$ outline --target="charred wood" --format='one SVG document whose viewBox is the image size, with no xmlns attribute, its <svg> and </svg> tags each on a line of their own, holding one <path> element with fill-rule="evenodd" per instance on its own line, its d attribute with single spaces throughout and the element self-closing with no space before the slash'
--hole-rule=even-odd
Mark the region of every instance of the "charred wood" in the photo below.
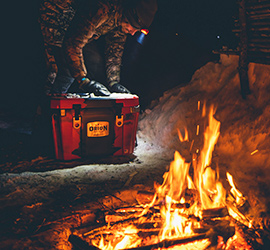
<svg viewBox="0 0 270 250">
<path fill-rule="evenodd" d="M 230 225 L 231 222 L 228 220 L 203 220 L 201 224 L 202 228 L 203 228 L 208 231 L 208 230 L 212 230 L 217 234 L 215 235 L 221 236 L 224 240 L 225 242 L 231 237 L 235 234 L 235 227 Z M 212 243 L 216 244 L 218 242 L 214 242 L 215 239 L 212 239 Z"/>
<path fill-rule="evenodd" d="M 97 228 L 95 228 L 83 234 L 83 236 L 88 236 L 94 237 L 97 235 L 105 232 L 105 234 L 110 233 L 112 229 L 116 228 L 119 225 L 130 225 L 130 223 L 131 223 L 139 228 L 143 228 L 149 227 L 149 225 L 153 226 L 155 224 L 161 223 L 160 222 L 161 219 L 157 217 L 153 218 L 154 223 L 150 222 L 141 222 L 142 218 L 147 218 L 148 215 L 145 215 L 141 217 L 132 217 L 114 222 L 111 223 L 109 229 L 107 224 L 101 227 Z"/>
<path fill-rule="evenodd" d="M 92 245 L 89 245 L 86 241 L 82 240 L 79 236 L 73 235 L 71 234 L 69 237 L 69 242 L 72 243 L 73 247 L 74 250 L 100 250 L 100 249 Z"/>
<path fill-rule="evenodd" d="M 141 206 L 130 206 L 132 207 L 128 206 L 130 207 L 126 207 L 120 208 L 115 210 L 115 213 L 131 213 L 142 212 L 144 208 Z"/>
<path fill-rule="evenodd" d="M 263 237 L 266 235 L 260 235 L 258 230 L 251 229 L 239 223 L 235 225 L 235 231 L 236 229 L 235 236 L 236 234 L 238 239 L 243 245 L 242 241 L 246 243 L 246 249 L 270 249 L 268 248 L 269 244 L 269 236 L 265 238 Z"/>
<path fill-rule="evenodd" d="M 141 224 L 135 223 L 131 225 L 135 226 L 138 230 L 138 232 L 136 232 L 140 237 L 144 238 L 150 235 L 158 235 L 160 232 L 161 228 L 160 225 L 162 224 L 156 225 L 154 225 L 158 223 L 152 223 L 148 222 L 148 223 Z M 100 235 L 104 236 L 109 235 L 113 235 L 113 232 L 122 232 L 124 235 L 125 229 L 125 227 L 121 228 L 115 228 L 109 228 L 104 230 L 100 229 L 101 230 L 95 230 L 94 234 L 93 231 L 86 233 L 82 235 L 81 236 L 90 240 L 100 236 Z"/>
<path fill-rule="evenodd" d="M 203 210 L 202 213 L 202 218 L 205 219 L 220 217 L 225 217 L 229 215 L 228 211 L 226 207 L 222 207 L 220 208 L 216 208 Z"/>
</svg>

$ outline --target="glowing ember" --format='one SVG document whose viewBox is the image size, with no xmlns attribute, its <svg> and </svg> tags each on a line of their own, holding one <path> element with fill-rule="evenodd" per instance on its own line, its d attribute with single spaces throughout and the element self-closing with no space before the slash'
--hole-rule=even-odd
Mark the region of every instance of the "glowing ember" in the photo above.
<svg viewBox="0 0 270 250">
<path fill-rule="evenodd" d="M 156 191 L 150 204 L 141 204 L 139 208 L 134 208 L 131 214 L 123 218 L 123 223 L 119 224 L 109 225 L 95 232 L 88 233 L 90 243 L 98 248 L 106 250 L 136 248 L 144 246 L 153 246 L 153 248 L 162 248 L 167 244 L 166 248 L 172 244 L 172 249 L 174 245 L 185 244 L 193 244 L 184 249 L 204 249 L 209 243 L 213 230 L 209 230 L 209 220 L 216 226 L 224 225 L 228 233 L 228 238 L 232 236 L 229 225 L 231 221 L 219 219 L 230 215 L 235 219 L 245 223 L 249 223 L 248 219 L 238 211 L 237 207 L 243 205 L 245 199 L 238 189 L 236 188 L 231 175 L 227 172 L 227 178 L 231 188 L 228 194 L 219 180 L 219 175 L 218 171 L 211 168 L 212 153 L 219 137 L 220 123 L 214 117 L 215 110 L 212 105 L 209 114 L 208 125 L 205 130 L 204 135 L 204 144 L 202 149 L 196 151 L 192 163 L 188 162 L 176 151 L 174 155 L 174 160 L 171 162 L 169 171 L 164 174 L 162 185 L 156 185 Z M 180 142 L 189 141 L 187 130 L 185 128 L 185 137 L 178 129 L 178 134 Z M 203 117 L 206 111 L 206 107 L 204 103 L 202 110 Z M 198 111 L 200 108 L 200 102 L 198 102 Z M 199 242 L 205 246 L 198 246 Z M 197 135 L 199 130 L 199 126 L 197 126 Z M 194 142 L 192 140 L 190 150 Z M 214 216 L 216 220 L 210 220 Z"/>
<path fill-rule="evenodd" d="M 257 149 L 255 150 L 250 154 L 253 155 L 255 154 L 259 151 Z"/>
<path fill-rule="evenodd" d="M 104 239 L 102 236 L 99 243 L 99 247 L 100 249 L 111 250 L 116 249 L 114 250 L 123 249 L 129 247 L 129 248 L 137 246 L 141 241 L 137 235 L 138 229 L 132 225 L 125 227 L 123 231 L 119 231 L 115 232 L 114 239 L 107 244 L 106 245 Z"/>
</svg>

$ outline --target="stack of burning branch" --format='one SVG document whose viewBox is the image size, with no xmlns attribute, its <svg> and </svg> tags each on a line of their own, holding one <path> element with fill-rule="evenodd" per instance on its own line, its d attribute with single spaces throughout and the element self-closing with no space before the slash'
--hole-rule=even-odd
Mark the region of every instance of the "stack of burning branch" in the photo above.
<svg viewBox="0 0 270 250">
<path fill-rule="evenodd" d="M 192 162 L 186 162 L 179 152 L 175 152 L 174 161 L 171 162 L 169 171 L 164 174 L 164 180 L 162 185 L 156 185 L 154 193 L 140 192 L 137 196 L 138 205 L 129 207 L 120 208 L 112 212 L 105 215 L 106 225 L 91 230 L 77 235 L 71 235 L 70 241 L 81 249 L 104 249 L 108 250 L 119 249 L 131 249 L 146 250 L 162 248 L 193 249 L 204 249 L 213 247 L 213 249 L 234 249 L 236 238 L 241 247 L 236 249 L 251 249 L 250 240 L 244 240 L 241 233 L 242 228 L 253 230 L 251 221 L 245 216 L 248 206 L 248 202 L 235 185 L 232 176 L 227 172 L 227 179 L 230 186 L 230 190 L 226 191 L 219 179 L 218 171 L 213 170 L 210 166 L 212 156 L 212 152 L 219 136 L 220 123 L 214 117 L 214 110 L 212 106 L 209 116 L 208 125 L 205 131 L 204 136 L 204 145 L 199 155 L 193 158 Z M 187 133 L 183 139 L 181 135 L 179 140 L 188 140 Z M 152 202 L 144 204 L 142 201 L 148 199 Z"/>
</svg>

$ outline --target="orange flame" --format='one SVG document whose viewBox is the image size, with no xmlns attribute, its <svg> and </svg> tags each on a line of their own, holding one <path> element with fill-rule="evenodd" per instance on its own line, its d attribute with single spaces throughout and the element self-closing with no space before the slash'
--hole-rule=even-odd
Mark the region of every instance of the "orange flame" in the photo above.
<svg viewBox="0 0 270 250">
<path fill-rule="evenodd" d="M 188 134 L 188 132 L 186 128 L 185 129 L 185 134 L 184 139 L 179 129 L 177 129 L 178 135 L 180 142 L 189 141 Z"/>
<path fill-rule="evenodd" d="M 121 249 L 130 248 L 138 246 L 141 242 L 141 240 L 137 234 L 138 230 L 135 226 L 131 225 L 129 225 L 121 231 L 115 232 L 114 241 L 105 242 L 103 235 L 97 245 L 95 242 L 92 242 L 93 245 L 98 247 L 99 249 L 108 250 L 117 250 Z"/>
<path fill-rule="evenodd" d="M 165 173 L 163 177 L 164 179 L 163 183 L 156 191 L 159 196 L 163 198 L 167 196 L 176 201 L 180 201 L 181 196 L 186 184 L 189 167 L 190 164 L 185 162 L 185 159 L 181 156 L 179 152 L 176 151 L 174 156 L 174 160 L 170 165 L 170 171 Z"/>
<path fill-rule="evenodd" d="M 214 117 L 214 108 L 212 105 L 209 115 L 209 124 L 204 134 L 204 145 L 200 153 L 198 161 L 193 163 L 194 171 L 194 183 L 189 175 L 190 163 L 187 163 L 183 157 L 176 151 L 174 157 L 174 161 L 171 162 L 169 171 L 164 174 L 164 179 L 163 184 L 156 189 L 156 195 L 154 199 L 165 202 L 165 204 L 160 211 L 164 222 L 163 228 L 160 235 L 162 239 L 175 236 L 180 236 L 192 233 L 191 226 L 191 222 L 181 215 L 183 213 L 183 209 L 171 209 L 174 204 L 178 204 L 184 200 L 184 191 L 188 188 L 192 189 L 196 188 L 199 193 L 200 199 L 200 209 L 214 208 L 224 206 L 225 204 L 226 193 L 222 185 L 218 180 L 218 173 L 209 167 L 210 165 L 214 148 L 219 136 L 220 132 L 219 133 L 220 123 Z M 180 141 L 186 141 L 188 137 L 187 134 L 187 130 L 185 130 L 185 139 L 178 130 L 179 137 Z"/>
<path fill-rule="evenodd" d="M 220 122 L 215 119 L 214 116 L 215 111 L 213 106 L 211 106 L 209 114 L 209 123 L 204 133 L 204 144 L 203 148 L 200 152 L 200 156 L 199 157 L 198 162 L 194 162 L 194 181 L 197 189 L 198 189 L 200 196 L 200 201 L 202 205 L 202 209 L 212 208 L 224 206 L 225 202 L 225 197 L 226 193 L 222 185 L 218 180 L 217 174 L 214 170 L 210 168 L 212 158 L 212 154 L 214 147 L 217 142 L 220 132 L 219 133 L 220 126 Z"/>
</svg>

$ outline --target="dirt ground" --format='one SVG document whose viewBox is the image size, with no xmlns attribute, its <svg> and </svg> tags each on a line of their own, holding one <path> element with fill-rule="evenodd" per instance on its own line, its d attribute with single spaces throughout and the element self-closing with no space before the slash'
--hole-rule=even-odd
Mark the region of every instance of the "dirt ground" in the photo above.
<svg viewBox="0 0 270 250">
<path fill-rule="evenodd" d="M 153 181 L 162 182 L 162 177 L 168 165 L 168 159 L 164 159 L 157 153 L 155 148 L 143 141 L 138 142 L 145 148 L 137 154 L 126 157 L 111 157 L 71 161 L 62 161 L 54 159 L 53 150 L 49 147 L 34 147 L 31 131 L 31 119 L 12 118 L 2 114 L 1 119 L 0 139 L 1 157 L 0 165 L 1 177 L 1 206 L 0 210 L 1 226 L 1 249 L 72 249 L 68 238 L 72 229 L 85 223 L 95 223 L 100 215 L 112 207 L 127 205 L 124 201 L 128 199 L 128 203 L 136 203 L 135 196 L 130 198 L 130 194 L 143 189 L 153 189 Z M 155 164 L 158 157 L 160 164 Z M 124 190 L 129 190 L 127 194 Z"/>
</svg>

